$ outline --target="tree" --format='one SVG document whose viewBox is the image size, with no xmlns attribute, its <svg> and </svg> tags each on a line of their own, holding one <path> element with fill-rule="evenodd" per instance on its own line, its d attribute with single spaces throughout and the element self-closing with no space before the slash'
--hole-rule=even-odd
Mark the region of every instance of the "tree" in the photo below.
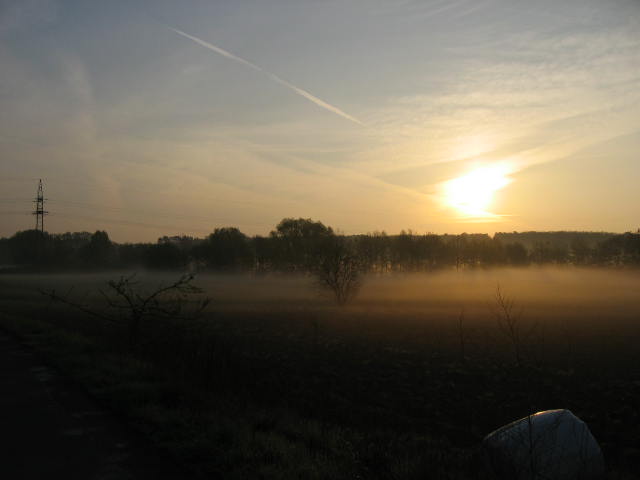
<svg viewBox="0 0 640 480">
<path fill-rule="evenodd" d="M 592 250 L 587 243 L 582 237 L 577 236 L 570 242 L 570 256 L 574 264 L 579 265 L 589 263 L 592 254 Z"/>
<path fill-rule="evenodd" d="M 251 241 L 252 247 L 254 254 L 254 268 L 256 272 L 266 272 L 273 269 L 275 265 L 274 263 L 277 255 L 276 239 L 271 237 L 254 236 Z"/>
<path fill-rule="evenodd" d="M 178 246 L 172 243 L 157 243 L 159 244 L 149 245 L 146 251 L 145 260 L 145 267 L 153 269 L 176 269 L 185 266 L 185 258 Z"/>
<path fill-rule="evenodd" d="M 526 265 L 528 261 L 528 253 L 526 248 L 519 241 L 514 243 L 509 243 L 504 246 L 506 261 L 510 264 L 519 266 Z"/>
<path fill-rule="evenodd" d="M 312 271 L 318 266 L 323 254 L 328 253 L 334 244 L 335 235 L 331 227 L 326 226 L 320 222 L 314 222 L 313 220 L 300 218 L 296 219 L 290 218 L 285 218 L 277 225 L 276 229 L 270 233 L 277 243 L 279 265 L 287 270 L 300 271 Z"/>
<path fill-rule="evenodd" d="M 108 265 L 112 259 L 113 246 L 106 231 L 101 231 L 97 230 L 91 237 L 87 246 L 86 244 L 84 255 L 86 260 L 89 265 L 97 267 L 103 267 Z"/>
<path fill-rule="evenodd" d="M 118 281 L 112 280 L 108 282 L 109 292 L 100 291 L 110 311 L 103 313 L 89 306 L 69 300 L 66 296 L 59 296 L 55 290 L 41 291 L 42 294 L 48 296 L 53 301 L 57 301 L 73 307 L 78 310 L 110 323 L 119 324 L 124 323 L 128 331 L 131 348 L 135 351 L 139 346 L 143 332 L 144 323 L 148 320 L 175 320 L 179 319 L 192 320 L 198 317 L 209 304 L 210 299 L 205 298 L 197 302 L 191 302 L 192 310 L 186 311 L 190 296 L 201 293 L 201 289 L 192 284 L 194 276 L 190 274 L 183 275 L 177 280 L 171 284 L 158 287 L 150 291 L 144 291 L 136 281 L 135 274 L 127 277 L 120 277 Z"/>
<path fill-rule="evenodd" d="M 363 271 L 378 273 L 386 273 L 390 267 L 390 243 L 388 235 L 384 232 L 375 232 L 364 235 L 357 236 L 355 240 L 356 244 L 355 247 L 358 253 L 358 256 L 361 262 L 361 267 Z"/>
<path fill-rule="evenodd" d="M 500 284 L 498 284 L 495 292 L 492 312 L 496 320 L 499 330 L 508 340 L 512 347 L 516 366 L 523 367 L 523 351 L 524 343 L 532 337 L 537 327 L 537 323 L 533 323 L 528 329 L 525 329 L 522 319 L 523 313 L 522 307 L 516 310 L 514 300 L 503 293 Z"/>
<path fill-rule="evenodd" d="M 0 265 L 6 265 L 11 263 L 11 256 L 9 248 L 9 239 L 2 237 L 4 238 L 0 238 Z"/>
<path fill-rule="evenodd" d="M 226 227 L 224 228 L 216 228 L 213 233 L 208 236 L 206 240 L 194 248 L 194 256 L 204 261 L 206 265 L 214 269 L 235 270 L 251 266 L 253 262 L 253 254 L 249 240 L 238 228 L 232 227 Z"/>
<path fill-rule="evenodd" d="M 347 246 L 344 238 L 336 239 L 336 241 L 330 250 L 323 255 L 322 259 L 315 272 L 316 276 L 321 287 L 327 289 L 333 293 L 335 300 L 339 305 L 344 305 L 355 297 L 359 290 L 362 284 L 361 264 L 358 258 Z"/>
<path fill-rule="evenodd" d="M 420 255 L 418 240 L 418 236 L 414 234 L 411 230 L 406 231 L 402 230 L 399 235 L 394 238 L 392 242 L 392 256 L 394 268 L 403 271 L 415 271 L 419 269 Z"/>
<path fill-rule="evenodd" d="M 8 246 L 12 260 L 17 264 L 26 264 L 30 265 L 37 264 L 47 264 L 51 259 L 51 238 L 48 233 L 35 229 L 16 232 L 8 241 Z"/>
</svg>

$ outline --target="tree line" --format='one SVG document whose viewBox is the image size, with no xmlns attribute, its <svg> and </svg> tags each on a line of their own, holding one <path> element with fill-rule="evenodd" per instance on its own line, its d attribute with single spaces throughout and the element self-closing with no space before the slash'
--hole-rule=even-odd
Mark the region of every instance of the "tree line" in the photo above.
<svg viewBox="0 0 640 480">
<path fill-rule="evenodd" d="M 379 232 L 357 235 L 341 235 L 321 222 L 302 218 L 285 218 L 266 236 L 247 236 L 235 227 L 217 228 L 204 239 L 185 236 L 160 237 L 156 243 L 113 243 L 105 231 L 51 234 L 34 230 L 19 231 L 9 238 L 0 238 L 0 264 L 6 267 L 59 270 L 143 268 L 173 270 L 181 269 L 238 272 L 295 272 L 302 273 L 350 268 L 363 273 L 417 272 L 451 268 L 462 269 L 496 266 L 517 266 L 555 264 L 617 266 L 640 265 L 640 232 L 619 234 L 596 232 L 523 232 L 497 233 L 492 237 L 486 234 L 420 234 L 408 230 L 396 235 Z"/>
</svg>

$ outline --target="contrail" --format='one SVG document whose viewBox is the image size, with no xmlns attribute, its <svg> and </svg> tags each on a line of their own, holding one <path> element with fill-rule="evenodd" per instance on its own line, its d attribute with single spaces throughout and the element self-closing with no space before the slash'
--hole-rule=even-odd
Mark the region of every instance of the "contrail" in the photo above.
<svg viewBox="0 0 640 480">
<path fill-rule="evenodd" d="M 307 91 L 292 84 L 272 73 L 248 61 L 212 44 L 172 27 L 168 26 L 169 29 L 178 34 L 193 41 L 194 42 L 223 56 L 242 64 L 252 69 L 263 73 L 268 76 L 271 80 L 291 90 L 295 93 L 309 100 L 317 105 L 342 117 L 360 125 L 365 125 L 361 121 L 338 108 L 318 98 Z"/>
</svg>

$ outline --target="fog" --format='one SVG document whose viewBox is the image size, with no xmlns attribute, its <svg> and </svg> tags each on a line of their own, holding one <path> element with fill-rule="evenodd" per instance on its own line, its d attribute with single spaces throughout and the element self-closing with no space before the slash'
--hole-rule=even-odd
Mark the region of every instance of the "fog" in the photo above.
<svg viewBox="0 0 640 480">
<path fill-rule="evenodd" d="M 517 310 L 527 317 L 582 318 L 598 318 L 608 321 L 618 318 L 638 318 L 640 314 L 640 272 L 633 270 L 590 269 L 566 267 L 560 268 L 545 267 L 541 268 L 469 270 L 411 274 L 394 274 L 365 277 L 359 295 L 344 309 L 335 308 L 330 294 L 320 288 L 313 277 L 278 274 L 261 275 L 203 274 L 195 275 L 194 284 L 202 288 L 205 295 L 212 299 L 211 309 L 236 310 L 282 310 L 317 309 L 375 315 L 426 315 L 431 318 L 458 316 L 463 309 L 468 320 L 490 314 L 498 285 L 505 296 L 513 300 Z M 108 273 L 90 274 L 8 275 L 0 277 L 0 284 L 4 290 L 22 290 L 23 294 L 41 288 L 54 288 L 61 294 L 73 288 L 72 294 L 76 296 L 90 295 L 106 288 L 107 281 L 132 273 Z M 141 272 L 135 275 L 141 287 L 149 289 L 169 283 L 178 277 L 175 273 Z"/>
</svg>

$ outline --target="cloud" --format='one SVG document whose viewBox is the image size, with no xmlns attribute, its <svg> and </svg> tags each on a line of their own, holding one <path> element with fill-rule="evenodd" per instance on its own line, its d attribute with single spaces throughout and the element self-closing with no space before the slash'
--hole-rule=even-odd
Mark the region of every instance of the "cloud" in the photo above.
<svg viewBox="0 0 640 480">
<path fill-rule="evenodd" d="M 359 125 L 364 125 L 362 121 L 315 96 L 309 92 L 294 85 L 272 73 L 250 62 L 227 51 L 203 40 L 172 27 L 167 27 L 177 34 L 189 39 L 198 44 L 223 56 L 239 63 L 259 72 L 263 73 L 273 81 L 291 90 L 295 93 L 305 98 L 323 108 Z"/>
<path fill-rule="evenodd" d="M 636 129 L 640 102 L 640 74 L 630 67 L 640 60 L 640 41 L 629 27 L 618 27 L 587 31 L 559 32 L 551 39 L 541 38 L 536 32 L 514 33 L 499 44 L 470 50 L 474 55 L 466 61 L 450 84 L 427 91 L 408 92 L 388 102 L 388 107 L 378 109 L 369 116 L 369 123 L 386 132 L 387 137 L 397 139 L 394 146 L 399 155 L 395 155 L 388 144 L 374 144 L 371 150 L 360 155 L 359 162 L 375 175 L 408 187 L 421 188 L 440 180 L 445 172 L 453 176 L 478 164 L 509 160 L 520 170 L 542 163 L 558 161 L 578 151 Z M 392 155 L 399 160 L 389 163 Z"/>
</svg>

